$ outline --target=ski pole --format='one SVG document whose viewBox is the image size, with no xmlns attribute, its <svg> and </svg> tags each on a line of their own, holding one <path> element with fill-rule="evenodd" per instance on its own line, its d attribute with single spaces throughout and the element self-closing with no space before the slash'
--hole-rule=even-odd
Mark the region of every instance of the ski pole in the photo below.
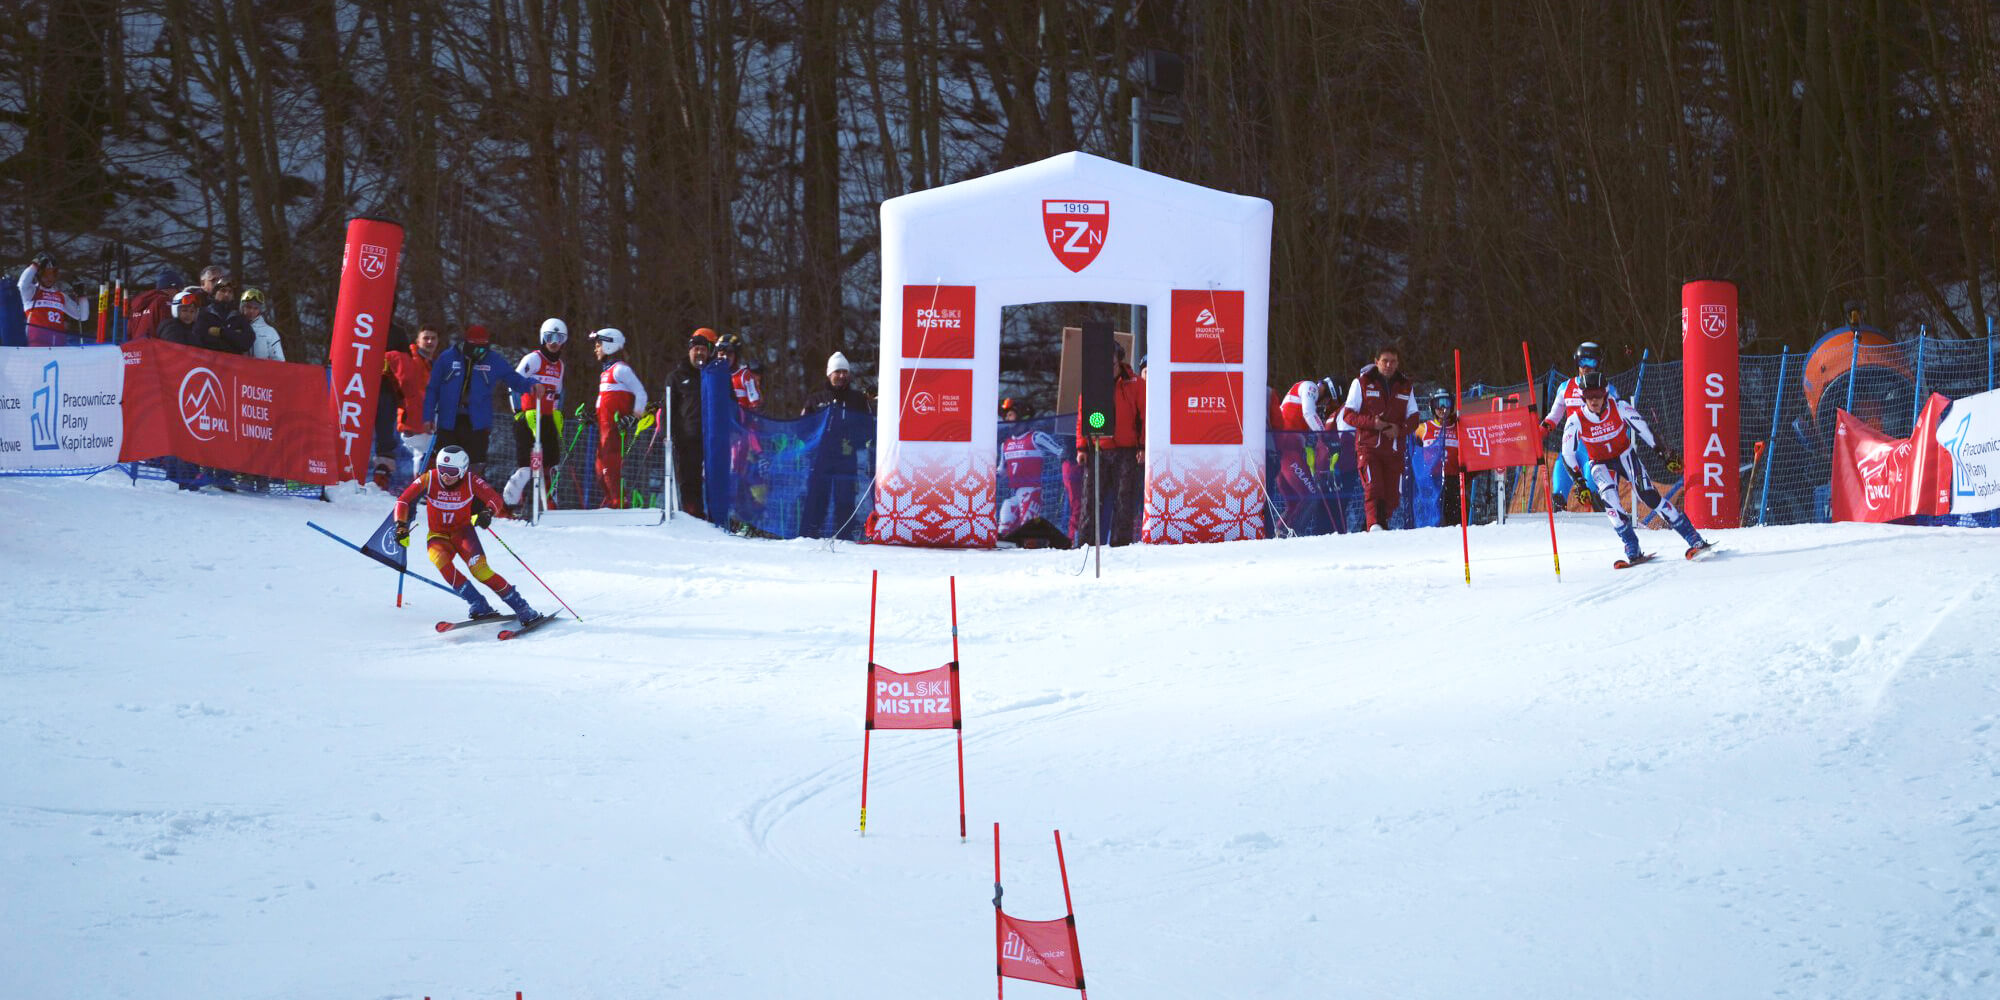
<svg viewBox="0 0 2000 1000">
<path fill-rule="evenodd" d="M 485 530 L 496 540 L 500 542 L 504 549 L 546 589 L 572 616 L 578 622 L 584 621 L 559 595 L 555 593 L 537 573 L 522 560 L 516 552 L 488 525 Z"/>
</svg>

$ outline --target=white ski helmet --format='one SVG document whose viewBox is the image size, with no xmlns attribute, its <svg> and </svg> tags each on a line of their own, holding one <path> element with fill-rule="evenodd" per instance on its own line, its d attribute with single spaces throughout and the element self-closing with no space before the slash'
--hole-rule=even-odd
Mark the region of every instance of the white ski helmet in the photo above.
<svg viewBox="0 0 2000 1000">
<path fill-rule="evenodd" d="M 602 328 L 591 335 L 590 339 L 594 342 L 602 345 L 605 355 L 618 354 L 626 344 L 626 337 L 620 330 L 613 328 Z"/>
<path fill-rule="evenodd" d="M 443 449 L 436 455 L 435 464 L 439 471 L 454 477 L 463 477 L 470 468 L 470 456 L 462 447 L 454 445 Z"/>
<path fill-rule="evenodd" d="M 545 320 L 540 328 L 539 337 L 540 343 L 544 345 L 559 345 L 566 342 L 568 335 L 567 326 L 561 319 L 552 317 Z"/>
</svg>

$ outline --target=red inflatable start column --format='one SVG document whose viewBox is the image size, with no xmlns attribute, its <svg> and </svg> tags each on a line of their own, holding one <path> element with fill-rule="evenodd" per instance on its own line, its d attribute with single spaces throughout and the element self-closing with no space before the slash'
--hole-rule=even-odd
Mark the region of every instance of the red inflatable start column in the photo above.
<svg viewBox="0 0 2000 1000">
<path fill-rule="evenodd" d="M 1739 410 L 1738 293 L 1734 283 L 1722 280 L 1697 280 L 1684 283 L 1682 297 L 1684 457 L 1687 485 L 1682 504 L 1697 528 L 1734 528 L 1739 521 Z"/>
<path fill-rule="evenodd" d="M 349 220 L 332 335 L 331 356 L 335 426 L 339 444 L 339 468 L 335 471 L 340 481 L 361 481 L 368 467 L 380 384 L 404 236 L 401 225 L 387 220 L 360 218 Z"/>
</svg>

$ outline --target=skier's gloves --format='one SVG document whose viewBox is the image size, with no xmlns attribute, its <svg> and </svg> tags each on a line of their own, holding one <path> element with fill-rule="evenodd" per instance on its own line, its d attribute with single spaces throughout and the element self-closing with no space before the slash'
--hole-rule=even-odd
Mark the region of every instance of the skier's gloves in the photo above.
<svg viewBox="0 0 2000 1000">
<path fill-rule="evenodd" d="M 410 523 L 406 520 L 400 520 L 395 523 L 394 534 L 395 540 L 401 545 L 407 547 L 411 528 Z"/>
<path fill-rule="evenodd" d="M 1684 468 L 1680 457 L 1663 446 L 1656 446 L 1655 453 L 1662 463 L 1670 476 L 1679 476 Z"/>
<path fill-rule="evenodd" d="M 1590 488 L 1579 483 L 1571 489 L 1569 500 L 1570 506 L 1590 507 L 1592 494 Z"/>
<path fill-rule="evenodd" d="M 632 433 L 637 422 L 636 418 L 630 414 L 620 414 L 616 416 L 615 421 L 621 433 L 628 434 Z"/>
<path fill-rule="evenodd" d="M 471 518 L 471 523 L 476 527 L 484 528 L 489 527 L 492 522 L 493 515 L 491 511 L 486 509 L 481 509 L 474 512 Z"/>
</svg>

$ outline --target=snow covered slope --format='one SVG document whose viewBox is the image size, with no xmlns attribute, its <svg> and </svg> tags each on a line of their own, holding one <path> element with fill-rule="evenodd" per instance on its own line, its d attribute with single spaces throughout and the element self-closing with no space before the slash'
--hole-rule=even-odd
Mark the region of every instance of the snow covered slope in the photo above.
<svg viewBox="0 0 2000 1000">
<path fill-rule="evenodd" d="M 306 529 L 307 518 L 360 538 L 387 512 L 381 493 L 346 494 L 331 505 L 166 491 L 98 481 L 0 480 L 0 555 L 13 595 L 0 648 L 0 997 L 307 998 L 965 997 L 992 990 L 991 822 L 1001 821 L 1009 912 L 1034 920 L 1063 912 L 1050 829 L 1062 828 L 1093 997 L 1993 997 L 2000 989 L 2000 694 L 1992 623 L 2000 612 L 2000 534 L 1845 525 L 1722 532 L 1722 557 L 1612 571 L 1616 542 L 1598 517 L 1562 521 L 1563 581 L 1552 575 L 1542 520 L 1474 530 L 1474 586 L 1462 583 L 1455 531 L 1107 552 L 1099 581 L 1069 552 L 958 553 L 738 540 L 684 519 L 661 529 L 502 528 L 502 534 L 585 617 L 503 644 L 485 627 L 438 637 L 429 625 L 462 607 L 415 582 L 396 610 L 393 575 Z M 949 732 L 876 734 L 867 838 L 856 836 L 870 569 L 883 571 L 877 661 L 920 670 L 950 659 L 946 576 L 958 575 L 971 842 L 957 838 L 955 764 Z M 505 552 L 489 542 L 496 568 L 554 606 Z M 1064 996 L 1055 988 L 1010 982 L 1009 997 Z"/>
</svg>

